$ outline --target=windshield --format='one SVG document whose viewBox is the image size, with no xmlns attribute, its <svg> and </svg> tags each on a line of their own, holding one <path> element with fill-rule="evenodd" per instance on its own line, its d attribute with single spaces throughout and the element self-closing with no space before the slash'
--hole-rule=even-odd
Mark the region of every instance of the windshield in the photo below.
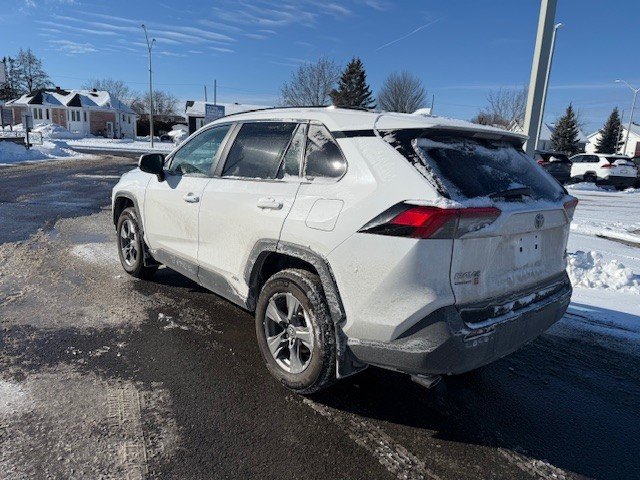
<svg viewBox="0 0 640 480">
<path fill-rule="evenodd" d="M 513 191 L 515 197 L 527 197 L 539 200 L 556 200 L 565 195 L 562 187 L 555 181 L 517 146 L 504 140 L 473 138 L 466 136 L 431 132 L 427 132 L 419 136 L 414 135 L 410 141 L 412 149 L 417 154 L 417 158 L 409 158 L 419 171 L 438 188 L 440 192 L 452 199 L 459 200 L 502 195 L 512 197 L 507 192 Z M 384 137 L 388 141 L 406 143 L 409 139 L 398 130 L 392 134 Z M 398 148 L 403 154 L 406 148 Z"/>
</svg>

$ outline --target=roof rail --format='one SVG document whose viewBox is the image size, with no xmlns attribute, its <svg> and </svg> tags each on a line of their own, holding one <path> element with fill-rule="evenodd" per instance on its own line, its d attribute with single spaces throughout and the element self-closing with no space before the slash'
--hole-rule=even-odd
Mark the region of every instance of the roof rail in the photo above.
<svg viewBox="0 0 640 480">
<path fill-rule="evenodd" d="M 339 106 L 329 105 L 330 106 L 322 105 L 307 105 L 303 106 L 288 106 L 268 107 L 248 110 L 234 113 L 226 115 L 219 118 L 225 118 L 237 115 L 241 115 L 243 114 L 264 111 L 287 109 L 340 109 L 355 110 L 367 112 L 374 112 L 374 110 L 369 109 L 362 107 Z"/>
</svg>

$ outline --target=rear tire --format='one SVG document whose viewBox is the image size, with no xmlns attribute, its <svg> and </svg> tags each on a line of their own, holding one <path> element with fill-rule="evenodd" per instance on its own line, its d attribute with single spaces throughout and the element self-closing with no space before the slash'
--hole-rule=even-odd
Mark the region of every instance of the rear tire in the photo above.
<svg viewBox="0 0 640 480">
<path fill-rule="evenodd" d="M 589 174 L 585 174 L 583 177 L 584 182 L 587 182 L 597 184 L 597 180 L 598 180 L 596 175 L 591 173 L 587 173 Z"/>
<path fill-rule="evenodd" d="M 268 369 L 272 375 L 288 388 L 300 394 L 310 394 L 325 389 L 335 382 L 336 358 L 335 332 L 320 280 L 316 274 L 300 269 L 287 269 L 275 274 L 267 280 L 258 299 L 255 315 L 255 324 L 259 348 Z"/>
<path fill-rule="evenodd" d="M 117 223 L 117 235 L 118 251 L 121 264 L 124 270 L 129 274 L 137 278 L 144 279 L 150 279 L 158 269 L 158 265 L 144 266 L 144 256 L 148 254 L 146 245 L 142 237 L 142 230 L 139 223 L 137 213 L 135 207 L 129 207 L 122 211 Z"/>
</svg>

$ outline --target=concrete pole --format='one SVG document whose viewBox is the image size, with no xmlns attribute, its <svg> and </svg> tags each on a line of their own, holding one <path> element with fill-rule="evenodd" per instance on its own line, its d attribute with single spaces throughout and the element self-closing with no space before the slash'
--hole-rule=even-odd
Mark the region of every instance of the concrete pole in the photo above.
<svg viewBox="0 0 640 480">
<path fill-rule="evenodd" d="M 547 95 L 548 91 L 549 81 L 553 60 L 555 49 L 555 44 L 556 40 L 557 30 L 563 26 L 563 23 L 559 23 L 554 26 L 551 44 L 551 49 L 545 80 L 540 118 L 538 125 L 536 137 L 536 143 L 535 147 L 537 150 L 540 137 L 541 129 L 544 119 L 544 115 L 546 104 Z"/>
<path fill-rule="evenodd" d="M 556 10 L 557 4 L 557 0 L 541 0 L 541 4 L 535 48 L 534 53 L 526 108 L 524 130 L 529 137 L 526 146 L 526 153 L 532 157 L 538 140 L 537 135 L 543 108 L 543 104 L 545 84 L 545 80 L 549 66 L 549 62 Z"/>
</svg>

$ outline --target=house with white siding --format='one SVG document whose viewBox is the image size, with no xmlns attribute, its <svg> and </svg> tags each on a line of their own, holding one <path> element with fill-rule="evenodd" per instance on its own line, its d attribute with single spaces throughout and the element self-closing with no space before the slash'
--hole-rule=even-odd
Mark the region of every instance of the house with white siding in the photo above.
<svg viewBox="0 0 640 480">
<path fill-rule="evenodd" d="M 631 157 L 640 156 L 640 125 L 636 123 L 632 123 L 628 139 L 624 152 L 621 151 L 617 152 Z M 588 136 L 588 143 L 586 147 L 586 153 L 594 153 L 597 148 L 597 145 L 601 136 L 601 131 L 597 131 Z M 624 150 L 624 143 L 627 139 L 628 125 L 621 127 L 621 136 L 623 145 L 620 146 L 620 150 Z"/>
<path fill-rule="evenodd" d="M 43 124 L 57 124 L 71 131 L 86 135 L 103 136 L 107 138 L 135 138 L 137 131 L 137 116 L 130 107 L 120 101 L 107 91 L 89 90 L 65 90 L 58 87 L 54 89 L 41 89 L 30 94 L 26 94 L 16 99 L 6 102 L 4 108 L 12 111 L 12 125 L 22 124 L 24 116 L 28 114 L 32 116 L 34 125 Z"/>
</svg>

